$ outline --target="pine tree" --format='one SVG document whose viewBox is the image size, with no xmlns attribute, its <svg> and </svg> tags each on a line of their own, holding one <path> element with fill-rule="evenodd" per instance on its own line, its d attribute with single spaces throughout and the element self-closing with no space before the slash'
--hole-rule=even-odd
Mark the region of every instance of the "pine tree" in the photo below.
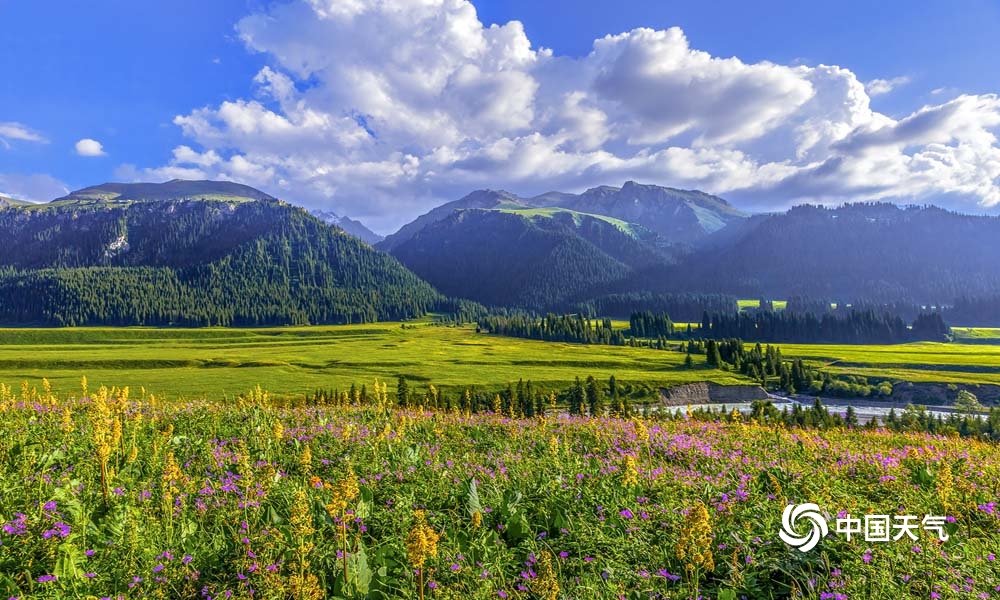
<svg viewBox="0 0 1000 600">
<path fill-rule="evenodd" d="M 845 423 L 848 427 L 853 428 L 858 426 L 858 421 L 856 412 L 850 404 L 847 408 L 845 415 Z"/>
<path fill-rule="evenodd" d="M 594 377 L 589 375 L 586 382 L 585 396 L 591 417 L 598 417 L 603 416 L 603 402 L 602 393 Z"/>
<path fill-rule="evenodd" d="M 397 383 L 397 402 L 399 406 L 404 407 L 408 406 L 410 397 L 409 387 L 405 378 L 403 375 L 399 375 Z"/>
<path fill-rule="evenodd" d="M 583 414 L 583 409 L 585 398 L 583 386 L 578 376 L 577 375 L 575 382 L 570 391 L 569 400 L 569 412 L 571 415 L 578 416 Z"/>
<path fill-rule="evenodd" d="M 711 367 L 718 368 L 721 366 L 722 360 L 719 350 L 718 343 L 714 340 L 708 340 L 706 348 L 706 364 Z"/>
</svg>

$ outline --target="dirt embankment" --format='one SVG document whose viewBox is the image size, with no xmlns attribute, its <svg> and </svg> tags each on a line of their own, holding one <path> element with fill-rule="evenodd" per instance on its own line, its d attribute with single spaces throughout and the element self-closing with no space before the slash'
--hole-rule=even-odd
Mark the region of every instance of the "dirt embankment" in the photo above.
<svg viewBox="0 0 1000 600">
<path fill-rule="evenodd" d="M 740 385 L 724 386 L 709 382 L 699 382 L 695 383 L 660 389 L 660 403 L 665 406 L 684 406 L 689 404 L 728 403 L 741 403 L 767 399 L 768 395 L 760 386 L 748 385 Z"/>
</svg>

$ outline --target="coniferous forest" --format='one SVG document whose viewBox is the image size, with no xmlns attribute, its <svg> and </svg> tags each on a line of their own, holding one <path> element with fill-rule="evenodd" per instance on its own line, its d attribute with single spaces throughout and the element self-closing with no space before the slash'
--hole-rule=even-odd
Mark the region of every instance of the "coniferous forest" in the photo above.
<svg viewBox="0 0 1000 600">
<path fill-rule="evenodd" d="M 273 200 L 238 203 L 150 201 L 89 207 L 48 207 L 30 212 L 11 209 L 0 211 L 0 228 L 9 244 L 0 259 L 0 322 L 21 325 L 232 325 L 247 326 L 289 324 L 352 323 L 420 316 L 444 300 L 433 288 L 400 265 L 395 259 L 287 204 Z"/>
</svg>

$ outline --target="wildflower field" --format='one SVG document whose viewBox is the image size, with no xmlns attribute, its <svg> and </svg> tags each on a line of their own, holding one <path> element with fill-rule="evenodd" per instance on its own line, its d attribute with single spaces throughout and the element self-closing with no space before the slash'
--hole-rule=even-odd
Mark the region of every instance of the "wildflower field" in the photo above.
<svg viewBox="0 0 1000 600">
<path fill-rule="evenodd" d="M 556 416 L 514 419 L 495 414 L 394 408 L 382 383 L 366 404 L 349 397 L 323 406 L 272 398 L 258 388 L 234 401 L 168 402 L 129 389 L 86 389 L 58 397 L 49 390 L 0 388 L 0 598 L 506 598 L 510 599 L 693 598 L 998 598 L 1000 582 L 995 554 L 1000 553 L 1000 453 L 995 445 L 966 439 L 848 429 L 784 429 L 734 417 L 720 422 Z M 917 541 L 868 542 L 832 532 L 808 553 L 792 548 L 778 538 L 783 508 L 802 502 L 816 502 L 833 522 L 838 514 L 947 515 L 948 542 L 922 531 Z"/>
</svg>

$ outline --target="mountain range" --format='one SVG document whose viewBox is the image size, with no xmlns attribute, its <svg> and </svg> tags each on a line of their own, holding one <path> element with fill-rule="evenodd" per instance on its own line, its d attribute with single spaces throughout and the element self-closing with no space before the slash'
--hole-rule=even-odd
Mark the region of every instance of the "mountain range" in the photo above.
<svg viewBox="0 0 1000 600">
<path fill-rule="evenodd" d="M 709 194 L 627 182 L 621 187 L 601 186 L 579 194 L 552 192 L 525 199 L 504 191 L 481 190 L 436 208 L 405 226 L 378 245 L 446 294 L 460 294 L 487 305 L 519 306 L 536 310 L 563 310 L 605 296 L 700 293 L 755 298 L 813 298 L 839 302 L 913 303 L 919 305 L 947 305 L 962 297 L 979 297 L 1000 294 L 1000 218 L 961 214 L 930 206 L 899 206 L 888 203 L 854 203 L 835 208 L 803 205 L 782 213 L 746 215 L 721 198 Z M 537 243 L 541 231 L 547 232 L 549 244 Z M 618 226 L 599 228 L 594 223 L 601 220 Z"/>
<path fill-rule="evenodd" d="M 461 297 L 491 306 L 560 311 L 583 305 L 628 307 L 663 306 L 665 296 L 685 295 L 685 307 L 698 302 L 698 293 L 716 304 L 726 297 L 804 298 L 891 303 L 951 304 L 956 298 L 1000 295 L 1000 218 L 964 215 L 928 206 L 901 207 L 885 203 L 848 204 L 834 209 L 805 205 L 778 214 L 747 215 L 717 196 L 626 181 L 621 187 L 600 186 L 578 194 L 551 192 L 528 198 L 498 190 L 479 190 L 433 209 L 383 239 L 352 219 L 321 211 L 308 212 L 246 185 L 227 182 L 173 180 L 162 184 L 106 184 L 85 188 L 41 205 L 0 198 L 0 234 L 6 242 L 0 257 L 0 322 L 22 324 L 221 324 L 334 323 L 410 317 L 441 308 Z"/>
<path fill-rule="evenodd" d="M 747 216 L 723 199 L 698 191 L 689 191 L 650 185 L 643 185 L 630 181 L 620 187 L 602 186 L 590 189 L 580 194 L 550 192 L 525 199 L 506 191 L 484 190 L 475 191 L 458 200 L 444 204 L 419 217 L 385 239 L 380 245 L 382 249 L 390 251 L 432 223 L 446 218 L 456 210 L 469 209 L 504 209 L 561 208 L 580 213 L 604 216 L 639 225 L 657 235 L 659 244 L 682 244 L 694 242 L 732 223 L 741 221 Z"/>
</svg>

